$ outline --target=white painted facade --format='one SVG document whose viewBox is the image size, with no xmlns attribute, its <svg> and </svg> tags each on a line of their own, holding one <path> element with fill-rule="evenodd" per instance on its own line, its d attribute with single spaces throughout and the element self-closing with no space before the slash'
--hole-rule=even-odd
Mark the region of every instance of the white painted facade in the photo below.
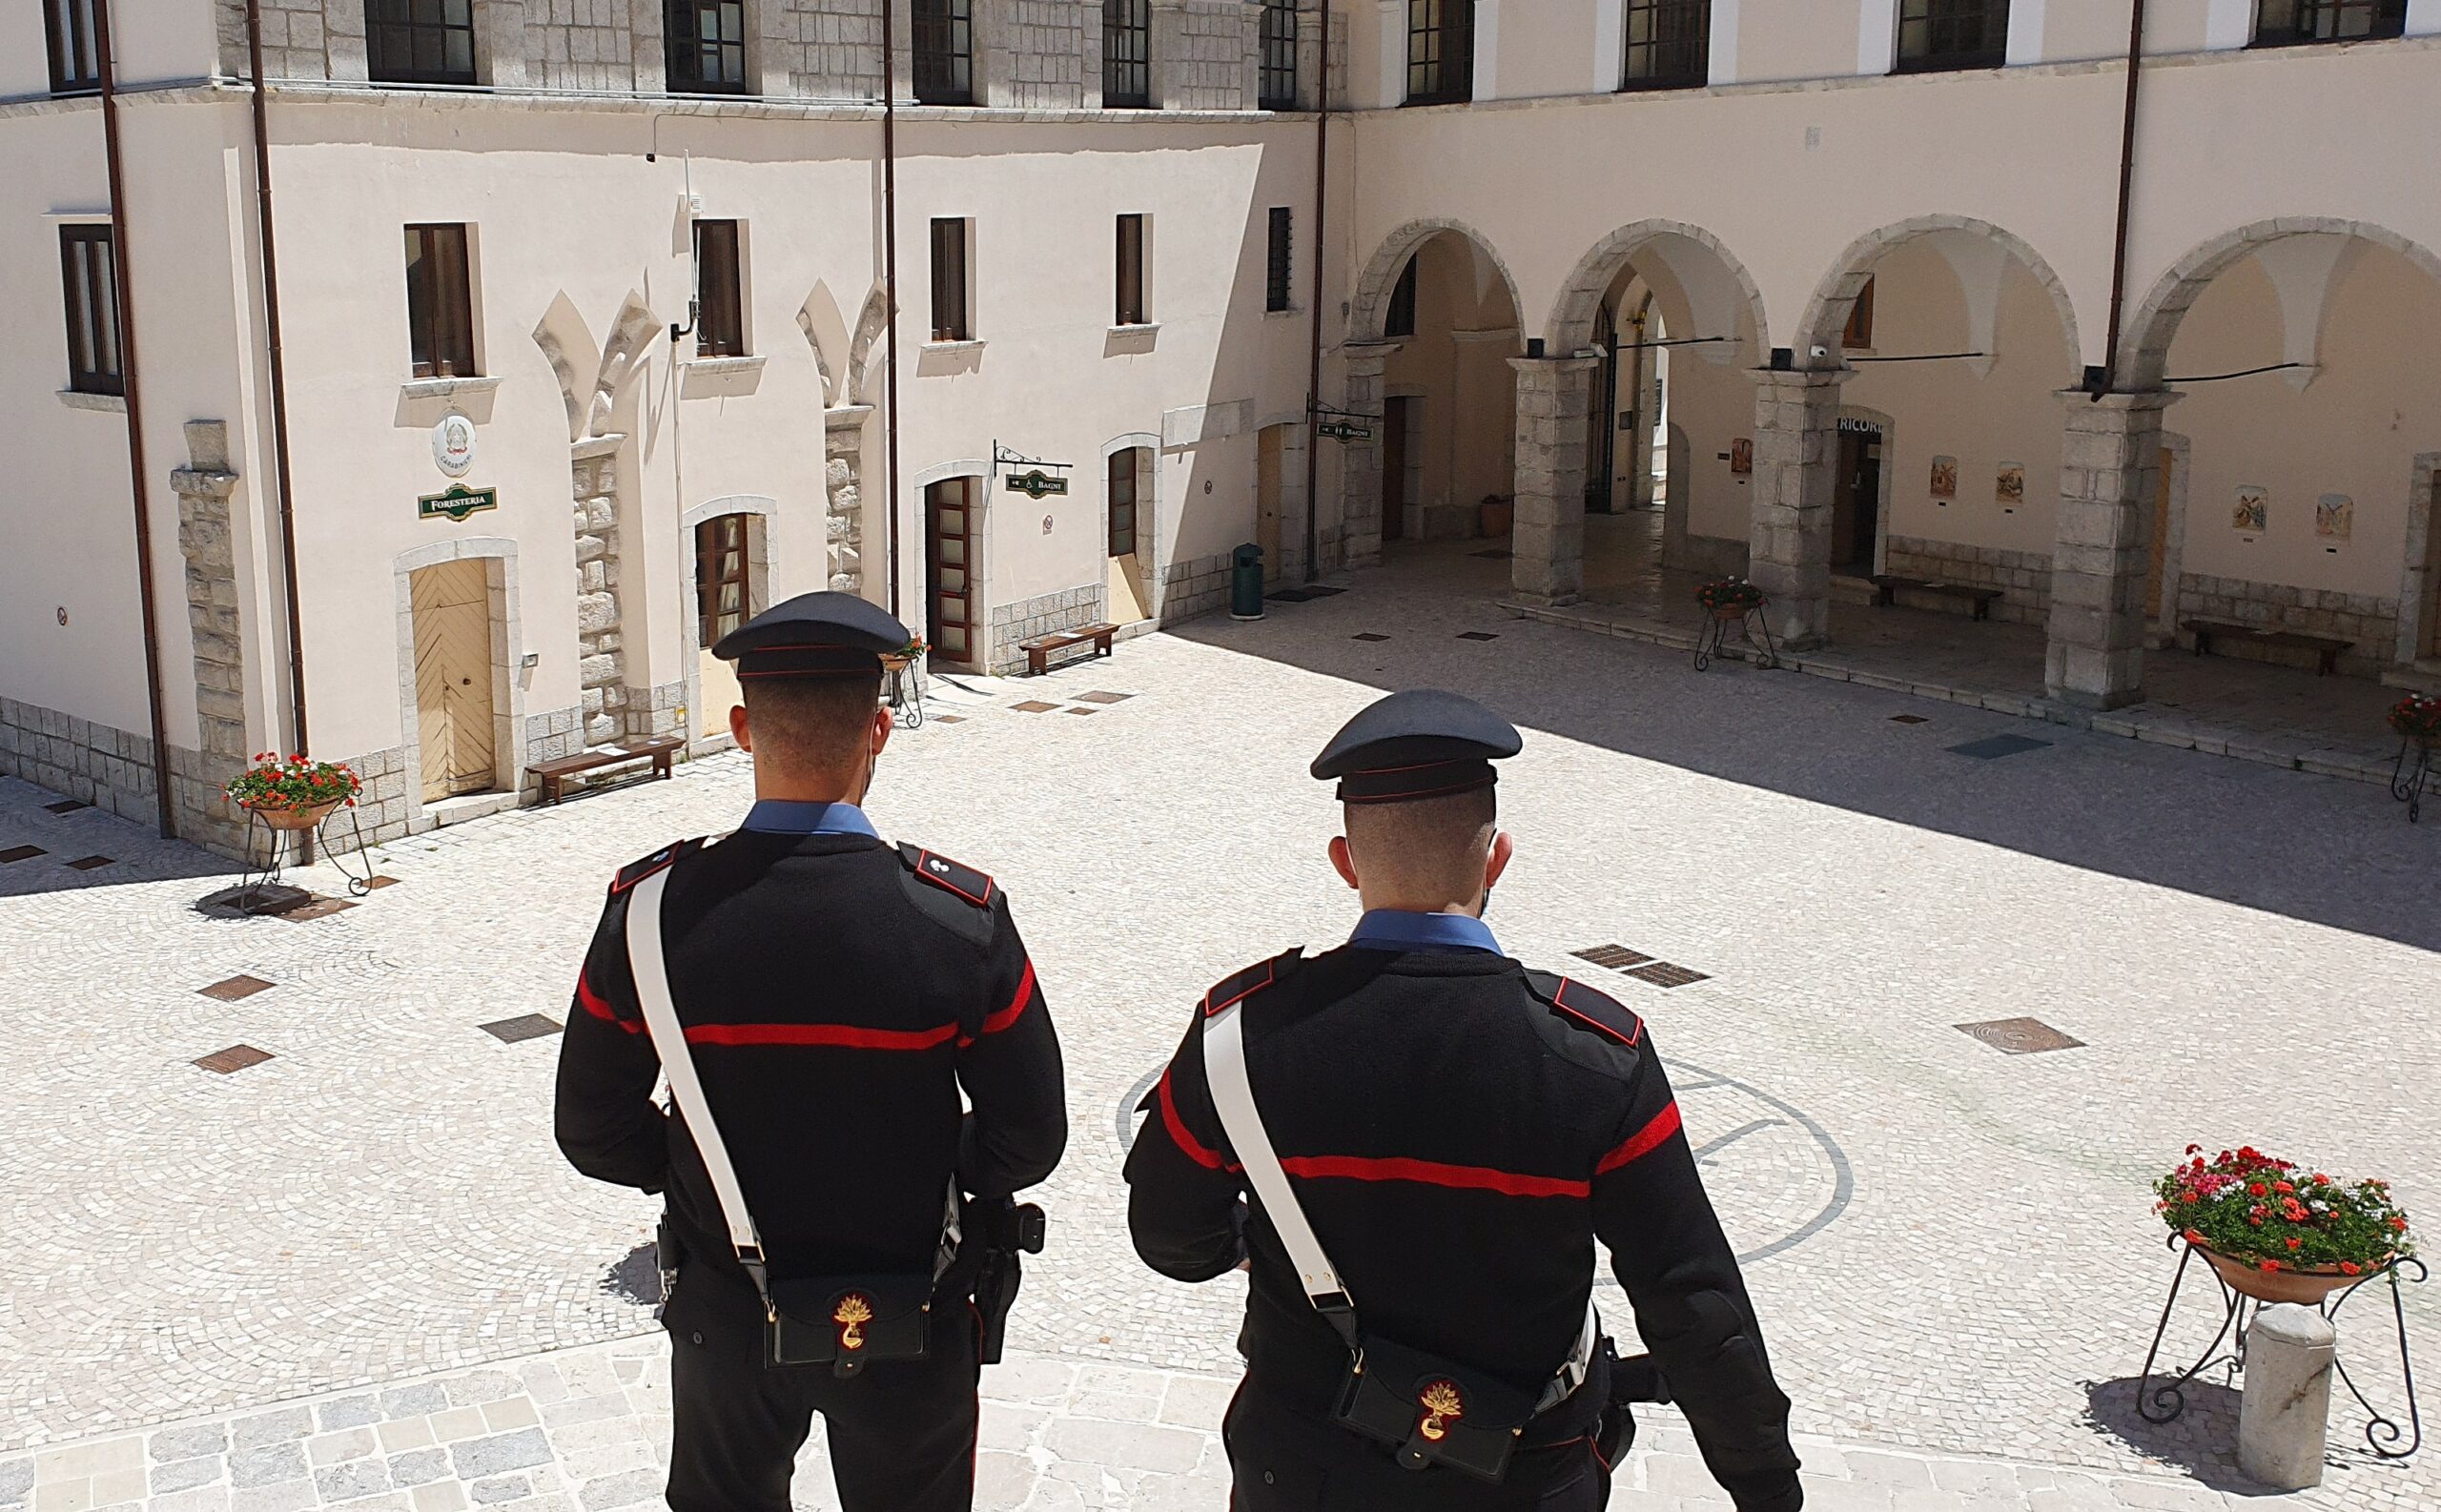
<svg viewBox="0 0 2441 1512">
<path fill-rule="evenodd" d="M 1135 595 L 1153 623 L 1218 606 L 1230 548 L 1258 536 L 1263 431 L 1284 425 L 1277 553 L 1301 576 L 1317 131 L 1311 114 L 1257 111 L 1260 8 L 1243 0 L 1155 0 L 1153 111 L 1103 111 L 1094 0 L 974 0 L 976 107 L 913 104 L 906 0 L 897 13 L 898 490 L 888 491 L 878 0 L 749 0 L 746 97 L 670 95 L 655 2 L 561 12 L 517 0 L 477 0 L 478 85 L 449 90 L 367 84 L 362 0 L 264 0 L 302 654 L 313 747 L 378 772 L 370 827 L 400 833 L 436 818 L 419 785 L 412 572 L 479 555 L 493 585 L 494 787 L 513 802 L 526 764 L 606 740 L 706 728 L 693 527 L 728 514 L 749 520 L 752 603 L 837 583 L 926 617 L 925 486 L 982 477 L 971 571 L 981 664 L 1005 669 L 1024 634 L 1113 613 L 1106 459 L 1141 446 Z M 2354 674 L 2433 672 L 2432 473 L 2441 450 L 2441 0 L 2412 0 L 2400 39 L 2254 48 L 2252 0 L 2150 0 L 2117 353 L 2109 341 L 2127 9 L 2016 0 L 1996 68 L 1896 74 L 1898 0 L 1714 0 L 1696 88 L 1616 92 L 1637 0 L 1479 0 L 1472 103 L 1405 109 L 1406 0 L 1335 4 L 1323 402 L 1370 414 L 1408 401 L 1402 525 L 1465 533 L 1483 495 L 1517 495 L 1518 591 L 1569 597 L 1598 363 L 1552 362 L 1650 294 L 1654 336 L 1721 337 L 1657 357 L 1616 407 L 1667 405 L 1668 508 L 1675 562 L 1769 581 L 1797 638 L 1818 632 L 1837 419 L 1880 425 L 1883 498 L 1872 566 L 2000 582 L 2007 615 L 2052 626 L 2062 696 L 2123 702 L 2142 683 L 2123 581 L 2150 541 L 2156 452 L 2175 455 L 2165 602 L 2136 627 L 2159 644 L 2189 612 L 2343 636 Z M 213 720 L 242 726 L 245 751 L 290 745 L 294 724 L 243 13 L 236 0 L 180 0 L 119 19 L 132 343 L 140 363 L 162 705 L 183 828 L 226 845 Z M 0 14 L 0 279 L 28 322 L 0 363 L 0 405 L 28 439 L 0 564 L 0 766 L 136 814 L 154 807 L 125 414 L 66 386 L 57 227 L 109 214 L 98 103 L 51 94 L 38 9 Z M 411 378 L 400 228 L 429 221 L 468 226 L 479 380 Z M 693 218 L 740 221 L 747 357 L 702 359 L 685 336 Z M 1321 567 L 1379 555 L 1383 436 L 1321 450 Z M 971 220 L 973 340 L 929 343 L 929 224 Z M 476 424 L 471 487 L 498 489 L 499 508 L 458 521 L 417 515 L 445 485 L 429 437 L 453 410 Z M 1148 326 L 1114 327 L 1113 220 L 1146 216 Z M 2273 364 L 2167 404 L 2063 398 L 2103 369 L 2114 391 Z M 1942 362 L 1844 363 L 1838 333 L 1868 272 L 1877 290 L 1873 358 L 1962 355 Z M 1272 207 L 1294 215 L 1293 309 L 1265 312 L 1265 231 Z M 1006 489 L 995 449 L 1070 466 L 1071 493 L 1037 501 Z M 1420 255 L 1418 334 L 1384 342 L 1390 285 Z M 1313 101 L 1320 15 L 1301 11 L 1300 97 Z M 2263 531 L 2230 527 L 2240 488 L 2269 495 Z M 2346 539 L 2316 533 L 2328 497 L 2350 501 Z M 1958 460 L 1958 497 L 1931 497 L 1933 458 Z M 2017 503 L 1995 497 L 2003 463 L 2024 469 Z M 1651 495 L 1652 478 L 1622 462 L 1623 497 Z"/>
</svg>

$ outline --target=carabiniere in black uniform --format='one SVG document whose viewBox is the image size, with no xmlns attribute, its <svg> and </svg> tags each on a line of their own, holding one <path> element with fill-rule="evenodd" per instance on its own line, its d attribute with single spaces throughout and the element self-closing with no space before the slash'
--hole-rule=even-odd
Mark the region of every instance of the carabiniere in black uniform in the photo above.
<svg viewBox="0 0 2441 1512">
<path fill-rule="evenodd" d="M 1644 1023 L 1604 993 L 1508 959 L 1477 917 L 1384 910 L 1367 913 L 1348 945 L 1308 959 L 1294 950 L 1232 976 L 1210 991 L 1154 1093 L 1126 1165 L 1135 1244 L 1149 1265 L 1181 1281 L 1209 1280 L 1251 1258 L 1251 1293 L 1240 1340 L 1247 1374 L 1225 1424 L 1239 1512 L 1604 1507 L 1612 1465 L 1632 1435 L 1626 1400 L 1669 1396 L 1683 1406 L 1710 1469 L 1743 1512 L 1796 1512 L 1802 1499 L 1787 1426 L 1790 1403 L 1773 1380 L 1754 1312 L 1696 1170 L 1670 1085 Z M 1351 804 L 1488 787 L 1491 760 L 1521 748 L 1515 730 L 1469 700 L 1425 691 L 1394 695 L 1356 717 L 1313 766 Z M 1651 1358 L 1618 1362 L 1588 1328 L 1594 1239 L 1609 1248 Z M 1249 1165 L 1268 1165 L 1321 1252 L 1303 1270 Z M 1249 1158 L 1247 1114 L 1228 1115 L 1228 1080 L 1260 1105 L 1251 1133 L 1269 1143 L 1269 1162 Z"/>
<path fill-rule="evenodd" d="M 662 1264 L 676 1274 L 663 1315 L 673 1343 L 673 1456 L 667 1500 L 678 1512 L 787 1512 L 793 1457 L 821 1411 L 842 1503 L 852 1512 L 962 1512 L 971 1505 L 979 1363 L 997 1359 L 997 1329 L 1015 1288 L 1016 1250 L 1040 1247 L 1040 1213 L 1010 1199 L 1055 1169 L 1066 1140 L 1061 1055 L 1040 988 L 1001 889 L 986 874 L 909 845 L 885 845 L 855 806 L 761 802 L 735 834 L 667 847 L 618 873 L 577 986 L 560 1066 L 556 1126 L 562 1150 L 585 1175 L 666 1195 Z M 628 912 L 641 892 L 658 912 L 669 1001 L 758 1236 L 763 1276 L 750 1276 L 687 1119 L 652 1100 L 661 1068 L 632 957 Z M 724 640 L 715 654 L 741 659 L 741 677 L 811 675 L 848 664 L 859 674 L 908 640 L 898 622 L 863 601 L 827 592 L 790 601 Z"/>
</svg>

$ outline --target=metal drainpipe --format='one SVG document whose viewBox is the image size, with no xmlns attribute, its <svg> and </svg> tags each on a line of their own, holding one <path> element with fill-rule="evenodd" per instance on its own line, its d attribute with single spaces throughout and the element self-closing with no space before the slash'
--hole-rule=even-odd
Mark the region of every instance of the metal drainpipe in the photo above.
<svg viewBox="0 0 2441 1512">
<path fill-rule="evenodd" d="M 887 349 L 885 372 L 885 496 L 887 501 L 888 565 L 887 605 L 893 616 L 899 614 L 902 505 L 899 496 L 898 320 L 895 180 L 895 0 L 883 0 L 883 164 L 884 290 Z"/>
<path fill-rule="evenodd" d="M 275 484 L 279 517 L 284 595 L 288 635 L 294 752 L 310 754 L 297 557 L 291 470 L 290 438 L 268 133 L 267 87 L 262 50 L 259 0 L 247 0 L 246 18 L 252 94 L 251 106 L 257 200 L 257 235 L 262 266 L 264 313 L 275 466 Z M 309 830 L 298 834 L 298 860 L 312 862 L 314 834 Z"/>
<path fill-rule="evenodd" d="M 1317 72 L 1317 135 L 1313 286 L 1310 337 L 1305 482 L 1305 582 L 1319 579 L 1319 520 L 1320 388 L 1322 376 L 1324 283 L 1327 159 L 1327 129 L 1329 114 L 1329 52 L 1332 0 L 1322 0 L 1319 10 L 1319 58 Z"/>
<path fill-rule="evenodd" d="M 2095 400 L 2117 386 L 2132 201 L 2132 179 L 2136 140 L 2136 117 L 2142 64 L 2146 0 L 2131 0 L 2131 30 L 2123 112 L 2112 284 L 2102 388 L 2093 395 Z"/>
<path fill-rule="evenodd" d="M 98 0 L 92 9 L 111 207 L 113 277 L 131 475 L 140 610 L 159 833 L 164 838 L 176 838 L 158 641 L 155 582 L 153 565 L 149 478 L 145 447 L 130 260 L 130 241 L 115 82 L 110 0 Z"/>
</svg>

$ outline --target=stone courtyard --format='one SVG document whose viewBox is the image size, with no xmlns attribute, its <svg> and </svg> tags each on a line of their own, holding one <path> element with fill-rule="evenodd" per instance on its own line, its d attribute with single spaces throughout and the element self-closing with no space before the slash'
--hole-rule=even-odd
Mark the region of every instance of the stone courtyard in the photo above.
<svg viewBox="0 0 2441 1512">
<path fill-rule="evenodd" d="M 1343 937 L 1356 910 L 1321 854 L 1336 814 L 1303 766 L 1339 723 L 1381 689 L 1436 683 L 1486 699 L 1528 732 L 1501 793 L 1520 850 L 1489 916 L 1512 954 L 1592 979 L 1651 1021 L 1795 1408 L 1812 1505 L 1836 1512 L 2108 1512 L 2108 1508 L 2426 1508 L 2441 1501 L 2431 1455 L 2390 1465 L 2364 1452 L 2364 1413 L 2342 1397 L 2320 1490 L 2268 1497 L 2234 1469 L 2235 1396 L 2213 1380 L 2167 1429 L 2137 1418 L 2134 1382 L 2172 1273 L 2147 1184 L 2188 1143 L 2252 1143 L 2344 1174 L 2388 1175 L 2419 1217 L 2441 1189 L 2438 827 L 2410 828 L 2378 786 L 1729 661 L 1698 675 L 1682 650 L 1522 619 L 1422 556 L 1247 624 L 1208 617 L 1043 679 L 935 686 L 934 719 L 890 746 L 870 808 L 881 828 L 993 871 L 1011 893 L 1068 1051 L 1071 1153 L 1041 1196 L 1054 1229 L 1013 1321 L 1012 1363 L 988 1374 L 979 1506 L 1205 1508 L 1226 1504 L 1218 1437 L 1241 1285 L 1175 1286 L 1135 1261 L 1122 1222 L 1128 1113 L 1210 982 L 1263 954 Z M 19 782 L 0 782 L 1 931 L 11 1096 L 0 1111 L 0 1184 L 12 1238 L 0 1264 L 0 1509 L 610 1508 L 654 1502 L 667 1422 L 646 1242 L 653 1205 L 567 1171 L 549 1137 L 554 1035 L 518 1039 L 511 1019 L 562 1015 L 608 874 L 672 837 L 732 826 L 751 792 L 742 756 L 684 766 L 677 779 L 457 825 L 378 851 L 383 885 L 356 906 L 299 920 L 212 917 L 194 904 L 233 880 L 224 862 Z M 1651 1412 L 1615 1505 L 1725 1508 L 1672 1413 Z M 2340 1340 L 2360 1383 L 2403 1415 L 2395 1356 L 2367 1297 Z M 2012 1055 L 1956 1027 L 2027 1016 L 2082 1044 Z M 2191 1359 L 2219 1315 L 2190 1288 L 2169 1342 Z M 1683 971 L 1633 976 L 1573 957 L 1606 944 Z M 796 1491 L 804 1506 L 833 1505 L 817 1434 Z M 2441 1298 L 2410 1287 L 2409 1328 L 2428 1347 Z M 1631 1342 L 1625 1297 L 1605 1284 L 1604 1312 Z M 344 898 L 327 865 L 296 879 Z"/>
</svg>

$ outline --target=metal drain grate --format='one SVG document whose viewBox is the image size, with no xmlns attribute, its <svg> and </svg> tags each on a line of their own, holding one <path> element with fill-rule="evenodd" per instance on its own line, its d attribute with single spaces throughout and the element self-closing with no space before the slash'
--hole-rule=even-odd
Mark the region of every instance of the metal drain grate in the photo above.
<svg viewBox="0 0 2441 1512">
<path fill-rule="evenodd" d="M 1890 722 L 1910 725 L 1928 723 L 1928 717 L 1915 714 L 1897 714 L 1890 717 Z"/>
<path fill-rule="evenodd" d="M 1707 973 L 1698 972 L 1671 963 L 1657 961 L 1651 964 L 1628 970 L 1625 974 L 1664 989 L 1672 989 L 1710 979 Z"/>
<path fill-rule="evenodd" d="M 1391 638 L 1386 635 L 1371 632 L 1364 632 L 1353 635 L 1352 640 L 1364 643 L 1377 643 L 1385 642 Z"/>
<path fill-rule="evenodd" d="M 563 1024 L 543 1014 L 531 1013 L 479 1026 L 483 1031 L 509 1045 L 543 1037 L 562 1032 Z"/>
<path fill-rule="evenodd" d="M 30 845 L 20 845 L 0 851 L 0 864 L 11 864 L 49 853 L 42 848 Z"/>
<path fill-rule="evenodd" d="M 1489 642 L 1499 638 L 1496 633 L 1475 631 L 1460 632 L 1457 638 L 1462 640 L 1475 642 Z"/>
<path fill-rule="evenodd" d="M 933 722 L 945 724 L 954 724 L 965 722 L 965 716 L 945 713 L 931 716 Z"/>
<path fill-rule="evenodd" d="M 47 811 L 55 814 L 67 814 L 92 807 L 90 803 L 74 800 L 64 800 L 43 806 Z"/>
<path fill-rule="evenodd" d="M 281 909 L 277 916 L 289 922 L 304 922 L 326 917 L 358 907 L 354 901 L 317 895 L 297 906 Z"/>
<path fill-rule="evenodd" d="M 251 975 L 239 974 L 199 990 L 199 994 L 225 1003 L 234 1003 L 272 988 L 276 984 Z"/>
<path fill-rule="evenodd" d="M 1031 713 L 1038 713 L 1054 711 L 1061 705 L 1037 700 L 1027 700 L 1011 705 L 1016 711 Z"/>
<path fill-rule="evenodd" d="M 1296 603 L 1307 603 L 1314 595 L 1310 590 L 1291 588 L 1279 591 L 1266 596 L 1266 602 Z"/>
<path fill-rule="evenodd" d="M 400 879 L 382 874 L 376 874 L 367 880 L 366 887 L 368 891 L 400 885 Z"/>
<path fill-rule="evenodd" d="M 1651 962 L 1655 957 L 1613 944 L 1606 944 L 1579 950 L 1570 953 L 1594 965 L 1621 971 Z"/>
<path fill-rule="evenodd" d="M 114 864 L 113 858 L 101 855 L 92 855 L 66 864 L 71 869 L 90 870 Z"/>
<path fill-rule="evenodd" d="M 1308 598 L 1324 598 L 1342 594 L 1348 590 L 1343 587 L 1322 584 L 1310 584 L 1303 590 Z"/>
<path fill-rule="evenodd" d="M 2003 734 L 1947 747 L 1950 752 L 1976 759 L 1990 760 L 2049 747 L 2053 743 L 2013 734 Z"/>
<path fill-rule="evenodd" d="M 1956 1025 L 1956 1029 L 2006 1053 L 2022 1054 L 2082 1048 L 2085 1044 L 2030 1016 Z"/>
<path fill-rule="evenodd" d="M 195 1059 L 193 1064 L 211 1072 L 223 1074 L 234 1073 L 275 1058 L 272 1054 L 250 1046 L 239 1044 Z"/>
<path fill-rule="evenodd" d="M 1064 711 L 1073 715 L 1082 715 L 1089 716 L 1101 711 L 1096 708 L 1090 707 L 1070 706 Z"/>
<path fill-rule="evenodd" d="M 1077 695 L 1079 702 L 1102 705 L 1115 705 L 1125 701 L 1136 695 L 1125 693 L 1097 690 Z"/>
</svg>

